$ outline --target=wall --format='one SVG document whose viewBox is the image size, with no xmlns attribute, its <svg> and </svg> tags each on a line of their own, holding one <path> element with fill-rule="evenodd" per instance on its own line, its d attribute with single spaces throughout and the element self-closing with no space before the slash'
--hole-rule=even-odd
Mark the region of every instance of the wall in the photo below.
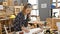
<svg viewBox="0 0 60 34">
<path fill-rule="evenodd" d="M 27 2 L 27 0 L 12 0 L 14 1 L 18 1 L 19 5 L 21 5 L 21 3 L 26 4 Z"/>
<path fill-rule="evenodd" d="M 27 0 L 22 0 L 25 5 L 27 2 Z"/>
<path fill-rule="evenodd" d="M 0 0 L 0 2 L 3 2 L 3 0 Z"/>
<path fill-rule="evenodd" d="M 45 22 L 46 18 L 50 17 L 50 12 L 51 14 L 50 9 L 50 0 L 38 0 L 39 8 L 40 13 L 39 11 L 40 17 L 40 18 L 43 22 L 44 20 Z M 47 8 L 41 8 L 41 4 L 42 4 L 45 3 L 47 4 Z"/>
</svg>

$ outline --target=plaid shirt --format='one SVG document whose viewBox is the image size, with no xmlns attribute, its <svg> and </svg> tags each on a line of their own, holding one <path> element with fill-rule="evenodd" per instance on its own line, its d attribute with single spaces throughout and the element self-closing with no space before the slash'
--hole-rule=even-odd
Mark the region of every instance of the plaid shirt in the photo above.
<svg viewBox="0 0 60 34">
<path fill-rule="evenodd" d="M 14 26 L 14 31 L 21 31 L 22 30 L 21 27 L 23 26 L 27 27 L 29 19 L 27 15 L 27 17 L 26 20 L 22 12 L 20 12 L 16 17 L 13 24 Z"/>
</svg>

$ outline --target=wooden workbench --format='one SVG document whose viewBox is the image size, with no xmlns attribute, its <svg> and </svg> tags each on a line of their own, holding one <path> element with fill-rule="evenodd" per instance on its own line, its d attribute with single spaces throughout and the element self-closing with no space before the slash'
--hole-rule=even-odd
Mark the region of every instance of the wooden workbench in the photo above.
<svg viewBox="0 0 60 34">
<path fill-rule="evenodd" d="M 47 25 L 48 26 L 52 28 L 50 29 L 57 30 L 57 28 L 56 23 L 59 22 L 60 22 L 60 18 L 48 18 L 46 19 Z"/>
<path fill-rule="evenodd" d="M 1 23 L 0 21 L 0 34 L 2 34 L 2 30 Z"/>
</svg>

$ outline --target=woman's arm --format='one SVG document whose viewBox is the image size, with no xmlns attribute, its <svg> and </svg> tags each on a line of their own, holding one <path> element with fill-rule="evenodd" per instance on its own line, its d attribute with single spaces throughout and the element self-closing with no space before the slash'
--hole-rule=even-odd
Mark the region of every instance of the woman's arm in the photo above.
<svg viewBox="0 0 60 34">
<path fill-rule="evenodd" d="M 22 18 L 22 16 L 18 14 L 15 19 L 13 24 L 14 26 L 14 30 L 17 31 L 21 30 L 22 25 L 23 27 L 22 20 L 21 16 Z"/>
<path fill-rule="evenodd" d="M 14 29 L 19 31 L 20 29 L 26 32 L 30 32 L 26 29 L 26 26 L 25 28 L 23 22 L 24 22 L 22 18 L 24 16 L 17 15 L 14 21 L 15 25 L 14 23 Z"/>
</svg>

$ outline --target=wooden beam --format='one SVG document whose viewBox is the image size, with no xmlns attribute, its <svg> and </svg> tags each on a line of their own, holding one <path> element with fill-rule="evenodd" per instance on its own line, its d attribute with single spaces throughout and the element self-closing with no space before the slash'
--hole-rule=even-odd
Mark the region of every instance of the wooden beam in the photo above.
<svg viewBox="0 0 60 34">
<path fill-rule="evenodd" d="M 58 6 L 58 0 L 56 0 L 56 9 Z"/>
</svg>

